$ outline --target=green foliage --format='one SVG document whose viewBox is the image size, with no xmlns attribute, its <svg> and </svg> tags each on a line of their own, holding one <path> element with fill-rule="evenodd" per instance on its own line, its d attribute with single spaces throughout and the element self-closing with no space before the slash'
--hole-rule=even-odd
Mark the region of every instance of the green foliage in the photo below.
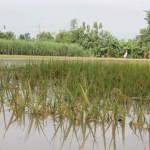
<svg viewBox="0 0 150 150">
<path fill-rule="evenodd" d="M 67 31 L 60 31 L 56 36 L 55 42 L 56 40 L 56 42 L 69 43 L 67 44 L 72 43 L 72 33 Z"/>
<path fill-rule="evenodd" d="M 150 10 L 148 11 L 144 11 L 147 13 L 146 16 L 145 20 L 147 21 L 148 25 L 146 28 L 140 29 L 140 35 L 137 36 L 136 39 L 139 46 L 142 50 L 144 56 L 142 57 L 147 58 L 149 58 L 150 60 Z"/>
<path fill-rule="evenodd" d="M 18 39 L 23 40 L 25 40 L 25 38 L 24 34 L 20 34 L 18 38 Z"/>
<path fill-rule="evenodd" d="M 55 42 L 71 43 L 75 43 L 81 46 L 82 46 L 85 51 L 91 51 L 91 55 L 93 55 L 97 57 L 123 57 L 124 54 L 127 50 L 128 52 L 128 57 L 133 58 L 142 58 L 143 56 L 141 49 L 138 45 L 138 42 L 135 40 L 130 40 L 126 42 L 125 40 L 121 40 L 119 41 L 116 37 L 112 36 L 109 32 L 102 29 L 104 27 L 103 26 L 100 22 L 99 24 L 96 22 L 93 23 L 93 28 L 92 28 L 84 22 L 81 23 L 83 24 L 79 27 L 78 27 L 76 18 L 71 21 L 71 29 L 67 31 L 60 31 L 56 36 Z"/>
<path fill-rule="evenodd" d="M 78 20 L 76 19 L 72 19 L 70 23 L 70 28 L 68 31 L 64 30 L 60 30 L 56 35 L 55 38 L 51 32 L 41 32 L 41 33 L 37 35 L 37 39 L 33 39 L 33 41 L 30 37 L 30 33 L 20 34 L 18 38 L 20 40 L 27 40 L 31 42 L 27 43 L 18 44 L 19 42 L 14 41 L 10 41 L 10 44 L 5 41 L 1 42 L 2 43 L 1 48 L 1 54 L 19 54 L 38 55 L 42 55 L 77 56 L 85 56 L 108 57 L 112 57 L 116 58 L 123 57 L 123 56 L 127 50 L 127 58 L 150 58 L 150 10 L 148 11 L 144 11 L 146 12 L 146 16 L 145 20 L 147 21 L 148 25 L 147 27 L 140 30 L 140 35 L 138 35 L 135 39 L 131 39 L 127 41 L 123 39 L 119 40 L 115 37 L 109 32 L 105 30 L 103 30 L 103 26 L 102 23 L 99 23 L 95 21 L 92 26 L 89 25 L 84 22 L 79 26 L 78 24 Z M 0 39 L 15 39 L 15 36 L 13 32 L 5 32 L 7 33 L 0 32 Z M 53 50 L 54 47 L 59 47 L 58 50 Z M 37 43 L 40 41 L 45 41 L 45 43 Z M 55 42 L 59 44 L 52 44 L 50 43 Z M 76 49 L 72 44 L 76 45 Z M 60 45 L 58 46 L 51 46 L 53 45 Z M 66 45 L 70 43 L 70 46 Z M 61 50 L 59 49 L 61 46 Z M 4 44 L 7 43 L 8 45 Z"/>
<path fill-rule="evenodd" d="M 0 39 L 0 54 L 17 55 L 35 55 L 52 56 L 85 56 L 89 55 L 89 51 L 84 51 L 83 48 L 75 44 L 58 43 L 54 42 L 42 41 L 31 41 L 13 40 L 6 40 Z"/>
<path fill-rule="evenodd" d="M 72 30 L 76 30 L 78 26 L 77 19 L 72 19 L 70 23 L 70 29 Z"/>
<path fill-rule="evenodd" d="M 30 34 L 31 33 L 26 33 L 24 34 L 20 34 L 18 38 L 20 40 L 30 40 L 31 39 Z"/>
<path fill-rule="evenodd" d="M 54 41 L 54 38 L 50 32 L 41 32 L 41 33 L 37 35 L 37 39 L 41 41 Z"/>
<path fill-rule="evenodd" d="M 54 61 L 42 62 L 37 64 L 32 62 L 22 67 L 18 67 L 19 72 L 15 72 L 19 79 L 20 77 L 24 80 L 28 79 L 32 79 L 33 83 L 32 85 L 37 84 L 37 80 L 42 82 L 41 77 L 48 79 L 53 79 L 52 84 L 61 86 L 61 88 L 70 92 L 75 94 L 77 96 L 82 96 L 88 100 L 96 98 L 98 96 L 109 96 L 116 95 L 119 91 L 123 94 L 130 97 L 146 97 L 149 93 L 149 89 L 150 81 L 149 77 L 150 71 L 150 67 L 149 63 L 140 63 L 142 62 L 136 63 L 115 63 L 117 62 L 111 63 L 103 63 L 100 61 L 71 61 L 67 60 L 63 61 L 56 61 L 52 60 Z M 12 70 L 17 67 L 11 68 Z M 118 98 L 120 97 L 115 97 Z"/>
<path fill-rule="evenodd" d="M 150 26 L 150 10 L 148 11 L 144 11 L 147 13 L 146 16 L 145 20 L 146 20 L 149 26 Z"/>
<path fill-rule="evenodd" d="M 87 121 L 98 120 L 103 123 L 107 122 L 108 117 L 115 123 L 117 123 L 118 116 L 122 115 L 122 118 L 125 122 L 126 109 L 126 107 L 130 107 L 131 102 L 136 103 L 140 102 L 142 105 L 134 105 L 135 107 L 139 106 L 143 110 L 142 102 L 145 103 L 145 107 L 149 102 L 149 90 L 150 80 L 149 76 L 150 72 L 150 67 L 149 63 L 103 63 L 99 61 L 61 61 L 56 61 L 52 61 L 40 62 L 37 63 L 32 61 L 22 66 L 13 65 L 7 66 L 0 66 L 1 94 L 0 98 L 1 102 L 7 99 L 11 102 L 9 105 L 13 111 L 17 114 L 25 110 L 26 106 L 28 109 L 28 113 L 39 115 L 43 116 L 47 114 L 55 115 L 56 112 L 58 117 L 63 118 L 67 118 L 75 123 L 76 121 L 80 124 L 83 124 Z M 110 116 L 107 115 L 108 111 Z"/>
<path fill-rule="evenodd" d="M 15 39 L 15 34 L 13 32 L 9 31 L 4 33 L 0 31 L 0 39 L 6 39 L 10 40 L 11 39 Z"/>
</svg>

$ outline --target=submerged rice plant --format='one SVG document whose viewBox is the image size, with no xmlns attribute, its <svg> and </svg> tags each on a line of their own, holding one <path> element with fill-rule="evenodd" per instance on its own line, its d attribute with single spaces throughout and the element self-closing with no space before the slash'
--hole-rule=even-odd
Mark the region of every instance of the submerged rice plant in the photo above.
<svg viewBox="0 0 150 150">
<path fill-rule="evenodd" d="M 5 103 L 13 110 L 16 115 L 24 111 L 36 115 L 45 117 L 49 115 L 60 119 L 63 118 L 67 118 L 74 123 L 78 125 L 83 125 L 88 122 L 107 122 L 111 120 L 115 124 L 119 122 L 125 123 L 126 114 L 129 114 L 131 109 L 131 104 L 136 103 L 140 103 L 141 107 L 137 108 L 137 120 L 133 120 L 134 123 L 140 122 L 144 122 L 142 115 L 145 109 L 142 109 L 142 107 L 147 107 L 150 101 L 149 98 L 150 92 L 149 88 L 150 82 L 149 73 L 150 75 L 150 65 L 145 63 L 104 63 L 96 61 L 62 61 L 55 60 L 51 61 L 44 61 L 37 63 L 32 61 L 22 66 L 13 65 L 9 66 L 5 65 L 0 65 L 1 97 L 1 103 Z"/>
</svg>

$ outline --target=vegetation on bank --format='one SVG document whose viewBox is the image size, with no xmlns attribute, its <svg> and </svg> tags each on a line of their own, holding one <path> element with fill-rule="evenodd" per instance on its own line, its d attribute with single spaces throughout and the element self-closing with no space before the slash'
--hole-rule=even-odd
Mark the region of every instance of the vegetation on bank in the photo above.
<svg viewBox="0 0 150 150">
<path fill-rule="evenodd" d="M 50 56 L 90 56 L 91 54 L 90 50 L 86 50 L 86 51 L 80 46 L 76 44 L 58 43 L 54 42 L 42 41 L 30 41 L 14 40 L 10 40 L 0 39 L 0 54 L 11 55 L 33 55 Z"/>
<path fill-rule="evenodd" d="M 7 33 L 0 32 L 0 39 L 4 39 L 6 41 L 0 40 L 1 49 L 0 47 L 1 54 L 15 54 L 15 50 L 17 54 L 46 55 L 54 55 L 65 56 L 63 55 L 72 56 L 76 55 L 79 56 L 90 55 L 98 57 L 113 57 L 117 58 L 122 57 L 127 50 L 128 55 L 126 56 L 129 58 L 150 58 L 150 10 L 146 12 L 146 17 L 145 19 L 149 25 L 145 28 L 140 30 L 140 34 L 133 39 L 129 39 L 128 41 L 123 40 L 119 40 L 107 31 L 103 30 L 103 25 L 100 23 L 94 22 L 92 27 L 84 22 L 79 26 L 76 18 L 71 21 L 70 26 L 70 30 L 66 31 L 61 29 L 57 34 L 54 35 L 50 32 L 42 32 L 38 34 L 36 39 L 31 39 L 30 33 L 20 34 L 17 39 L 13 32 L 5 32 Z M 73 46 L 72 44 L 77 44 Z"/>
</svg>

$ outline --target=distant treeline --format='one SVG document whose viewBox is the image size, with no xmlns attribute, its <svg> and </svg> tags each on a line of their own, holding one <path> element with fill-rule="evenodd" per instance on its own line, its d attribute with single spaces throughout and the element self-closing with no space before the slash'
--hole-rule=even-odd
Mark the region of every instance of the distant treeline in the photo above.
<svg viewBox="0 0 150 150">
<path fill-rule="evenodd" d="M 130 39 L 126 42 L 124 39 L 120 40 L 112 35 L 107 31 L 103 30 L 103 27 L 101 23 L 94 22 L 92 27 L 84 22 L 79 27 L 77 19 L 71 20 L 70 27 L 69 31 L 61 30 L 55 35 L 50 32 L 42 32 L 38 34 L 36 38 L 31 38 L 29 33 L 21 34 L 17 38 L 13 32 L 0 32 L 0 54 L 16 54 L 43 55 L 76 56 L 85 56 L 108 57 L 113 57 L 117 58 L 122 57 L 127 50 L 128 55 L 126 56 L 129 58 L 150 58 L 150 10 L 146 12 L 146 16 L 144 19 L 147 21 L 148 25 L 146 28 L 140 30 L 139 34 L 134 39 Z"/>
</svg>

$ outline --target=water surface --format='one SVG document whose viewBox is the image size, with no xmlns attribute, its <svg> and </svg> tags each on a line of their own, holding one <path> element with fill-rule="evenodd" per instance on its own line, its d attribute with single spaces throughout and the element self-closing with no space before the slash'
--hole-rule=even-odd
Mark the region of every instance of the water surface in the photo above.
<svg viewBox="0 0 150 150">
<path fill-rule="evenodd" d="M 22 114 L 20 116 L 15 114 L 5 105 L 4 111 L 1 111 L 0 116 L 0 150 L 8 150 L 12 149 L 19 150 L 34 150 L 32 149 L 41 150 L 60 150 L 58 149 L 67 150 L 75 150 L 79 149 L 92 150 L 99 150 L 103 149 L 110 150 L 118 150 L 122 149 L 127 150 L 134 150 L 132 149 L 141 150 L 149 150 L 150 133 L 147 128 L 147 125 L 139 125 L 141 124 L 135 125 L 130 126 L 132 118 L 130 117 L 126 117 L 126 122 L 124 127 L 120 121 L 115 125 L 110 121 L 104 124 L 88 123 L 81 125 L 75 125 L 68 121 L 70 120 L 62 120 L 58 119 L 48 116 L 46 118 L 38 117 L 34 115 Z M 150 116 L 146 115 L 146 119 Z"/>
</svg>

